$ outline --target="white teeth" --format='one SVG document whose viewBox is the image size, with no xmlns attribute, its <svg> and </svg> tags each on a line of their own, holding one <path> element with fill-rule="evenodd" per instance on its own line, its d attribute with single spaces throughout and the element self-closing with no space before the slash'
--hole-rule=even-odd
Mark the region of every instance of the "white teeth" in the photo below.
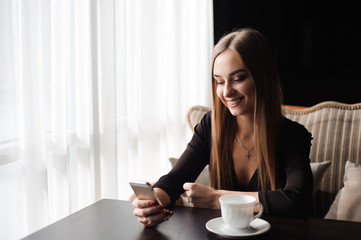
<svg viewBox="0 0 361 240">
<path fill-rule="evenodd" d="M 232 104 L 236 104 L 237 103 L 241 100 L 239 99 L 232 101 L 228 101 L 228 103 Z"/>
</svg>

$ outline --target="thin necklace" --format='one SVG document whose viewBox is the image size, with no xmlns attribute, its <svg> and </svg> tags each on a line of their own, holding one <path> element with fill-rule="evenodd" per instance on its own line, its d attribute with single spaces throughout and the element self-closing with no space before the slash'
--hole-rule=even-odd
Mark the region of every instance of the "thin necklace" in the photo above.
<svg viewBox="0 0 361 240">
<path fill-rule="evenodd" d="M 247 152 L 246 156 L 249 161 L 251 156 L 250 152 L 254 147 L 254 145 L 251 149 L 247 149 L 240 139 L 236 133 L 236 136 L 238 141 L 241 145 Z"/>
</svg>

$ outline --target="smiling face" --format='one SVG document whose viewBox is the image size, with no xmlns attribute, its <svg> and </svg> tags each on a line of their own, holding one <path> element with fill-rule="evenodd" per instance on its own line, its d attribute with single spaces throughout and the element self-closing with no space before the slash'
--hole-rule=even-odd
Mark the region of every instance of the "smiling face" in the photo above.
<svg viewBox="0 0 361 240">
<path fill-rule="evenodd" d="M 219 54 L 216 58 L 214 62 L 213 73 L 213 77 L 217 84 L 216 91 L 218 97 L 222 102 L 229 110 L 233 116 L 238 116 L 248 114 L 253 114 L 255 101 L 255 90 L 254 83 L 247 69 L 238 53 L 230 49 L 226 49 L 226 50 Z"/>
</svg>

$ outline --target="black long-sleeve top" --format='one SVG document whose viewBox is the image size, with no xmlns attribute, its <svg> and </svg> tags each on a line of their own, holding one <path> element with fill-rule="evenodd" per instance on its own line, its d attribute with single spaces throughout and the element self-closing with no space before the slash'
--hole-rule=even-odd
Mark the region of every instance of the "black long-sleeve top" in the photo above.
<svg viewBox="0 0 361 240">
<path fill-rule="evenodd" d="M 277 163 L 279 171 L 277 173 L 281 180 L 281 188 L 271 191 L 259 189 L 258 178 L 258 174 L 256 170 L 247 186 L 242 188 L 237 183 L 237 179 L 235 171 L 233 171 L 234 184 L 233 191 L 259 191 L 259 201 L 264 205 L 264 214 L 283 216 L 306 217 L 310 214 L 312 198 L 313 180 L 310 164 L 309 155 L 312 137 L 310 133 L 300 124 L 286 118 L 285 117 L 280 126 Z M 211 115 L 209 111 L 194 129 L 195 131 L 193 136 L 187 147 L 172 170 L 166 175 L 162 176 L 154 186 L 162 189 L 167 192 L 170 197 L 172 205 L 179 198 L 180 194 L 184 192 L 183 185 L 186 182 L 194 182 L 205 166 L 210 163 L 211 141 Z"/>
</svg>

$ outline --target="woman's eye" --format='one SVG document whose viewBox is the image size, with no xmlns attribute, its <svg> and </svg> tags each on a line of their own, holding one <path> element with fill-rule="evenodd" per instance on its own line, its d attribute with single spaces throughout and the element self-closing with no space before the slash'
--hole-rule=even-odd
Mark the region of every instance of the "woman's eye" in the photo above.
<svg viewBox="0 0 361 240">
<path fill-rule="evenodd" d="M 241 81 L 245 80 L 248 76 L 246 75 L 243 75 L 239 76 L 232 81 Z"/>
<path fill-rule="evenodd" d="M 216 81 L 216 84 L 219 85 L 224 84 L 224 81 Z"/>
</svg>

